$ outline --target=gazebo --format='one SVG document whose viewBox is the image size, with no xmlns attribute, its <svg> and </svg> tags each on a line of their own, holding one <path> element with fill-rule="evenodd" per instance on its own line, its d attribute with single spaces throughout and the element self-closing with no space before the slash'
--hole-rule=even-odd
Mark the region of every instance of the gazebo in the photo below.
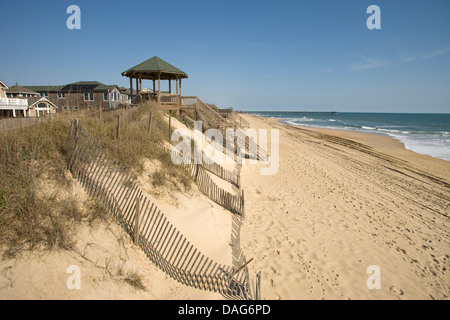
<svg viewBox="0 0 450 320">
<path fill-rule="evenodd" d="M 147 93 L 144 93 L 152 98 L 162 105 L 164 109 L 170 110 L 175 109 L 179 109 L 181 105 L 181 82 L 183 78 L 188 78 L 188 75 L 184 72 L 156 56 L 123 72 L 122 75 L 130 78 L 130 86 L 132 103 L 138 102 L 143 98 L 142 84 L 142 80 L 153 80 L 153 92 Z M 161 93 L 161 80 L 169 80 L 169 93 Z M 172 80 L 176 80 L 176 93 L 172 94 Z M 135 79 L 136 87 L 136 99 L 134 96 L 133 83 L 133 79 Z M 158 83 L 158 88 L 156 91 L 156 80 Z"/>
</svg>

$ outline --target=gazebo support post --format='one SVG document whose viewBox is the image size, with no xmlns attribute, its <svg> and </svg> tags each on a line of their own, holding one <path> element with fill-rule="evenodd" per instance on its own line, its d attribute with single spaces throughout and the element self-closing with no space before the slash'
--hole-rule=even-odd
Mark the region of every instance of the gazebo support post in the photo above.
<svg viewBox="0 0 450 320">
<path fill-rule="evenodd" d="M 139 87 L 139 80 L 140 79 L 136 78 L 136 95 L 138 98 L 140 94 Z"/>
<path fill-rule="evenodd" d="M 161 102 L 161 73 L 158 73 L 158 93 L 157 100 L 160 105 Z"/>
<path fill-rule="evenodd" d="M 176 92 L 178 104 L 178 109 L 181 110 L 181 95 L 179 95 L 178 81 L 178 79 L 179 81 L 178 76 L 176 76 L 176 84 L 175 82 L 176 86 Z"/>
<path fill-rule="evenodd" d="M 133 103 L 133 80 L 132 82 L 133 78 L 131 76 L 130 79 L 130 85 L 131 99 L 131 103 Z"/>
<path fill-rule="evenodd" d="M 153 79 L 153 95 L 157 94 L 156 93 L 156 89 L 155 78 L 153 77 L 152 81 Z"/>
</svg>

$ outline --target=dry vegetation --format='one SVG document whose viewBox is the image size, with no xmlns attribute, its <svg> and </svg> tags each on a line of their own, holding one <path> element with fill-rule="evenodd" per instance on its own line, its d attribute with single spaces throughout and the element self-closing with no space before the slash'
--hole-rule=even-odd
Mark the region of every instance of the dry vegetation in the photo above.
<svg viewBox="0 0 450 320">
<path fill-rule="evenodd" d="M 51 190 L 69 190 L 72 186 L 72 180 L 67 171 L 67 137 L 71 120 L 74 116 L 80 119 L 80 124 L 94 136 L 106 152 L 121 163 L 128 170 L 136 176 L 142 172 L 144 158 L 158 159 L 162 166 L 154 176 L 153 186 L 163 186 L 169 181 L 180 180 L 185 188 L 190 188 L 191 179 L 181 168 L 174 165 L 168 153 L 156 146 L 168 137 L 168 126 L 158 106 L 153 104 L 146 104 L 132 110 L 118 110 L 111 112 L 103 112 L 101 121 L 98 113 L 90 116 L 87 111 L 74 114 L 60 114 L 55 119 L 25 128 L 0 132 L 0 250 L 3 254 L 3 258 L 13 258 L 25 250 L 44 249 L 58 249 L 69 250 L 73 248 L 73 236 L 81 222 L 91 223 L 98 219 L 107 219 L 106 209 L 99 203 L 92 201 L 88 204 L 82 203 L 71 197 L 63 197 L 59 192 L 49 193 L 40 192 L 43 184 L 51 184 Z M 149 113 L 153 110 L 152 131 L 150 137 L 147 132 Z M 121 118 L 120 136 L 117 140 L 117 118 L 120 114 Z M 126 275 L 129 282 L 141 287 L 135 277 Z"/>
</svg>

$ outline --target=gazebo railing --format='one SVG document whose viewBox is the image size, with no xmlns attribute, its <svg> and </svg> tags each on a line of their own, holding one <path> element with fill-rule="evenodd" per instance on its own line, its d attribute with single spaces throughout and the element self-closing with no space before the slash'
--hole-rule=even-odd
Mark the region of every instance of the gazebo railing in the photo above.
<svg viewBox="0 0 450 320">
<path fill-rule="evenodd" d="M 198 97 L 194 96 L 185 96 L 181 97 L 181 106 L 184 107 L 195 107 L 198 101 Z"/>
<path fill-rule="evenodd" d="M 179 95 L 175 94 L 161 94 L 160 98 L 161 104 L 178 105 L 179 101 Z"/>
</svg>

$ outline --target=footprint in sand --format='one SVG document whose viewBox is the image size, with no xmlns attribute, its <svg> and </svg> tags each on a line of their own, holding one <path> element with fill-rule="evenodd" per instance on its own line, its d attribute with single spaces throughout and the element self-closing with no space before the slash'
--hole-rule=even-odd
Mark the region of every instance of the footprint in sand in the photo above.
<svg viewBox="0 0 450 320">
<path fill-rule="evenodd" d="M 402 296 L 404 294 L 403 290 L 402 290 L 399 288 L 395 286 L 391 286 L 389 289 L 391 292 L 400 296 Z"/>
</svg>

